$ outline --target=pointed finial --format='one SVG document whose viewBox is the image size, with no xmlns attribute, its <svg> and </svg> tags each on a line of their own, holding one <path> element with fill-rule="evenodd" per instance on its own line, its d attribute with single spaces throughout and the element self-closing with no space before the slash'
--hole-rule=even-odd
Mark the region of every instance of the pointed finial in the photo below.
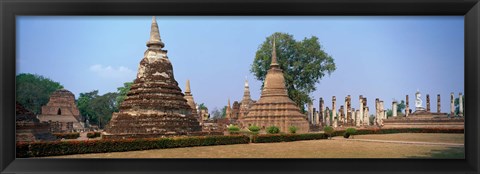
<svg viewBox="0 0 480 174">
<path fill-rule="evenodd" d="M 249 86 L 247 76 L 245 78 L 245 85 L 243 86 L 248 87 Z"/>
<path fill-rule="evenodd" d="M 230 98 L 228 98 L 228 106 L 230 109 L 231 104 L 230 106 Z"/>
<path fill-rule="evenodd" d="M 273 66 L 277 66 L 278 68 L 279 64 L 277 63 L 276 50 L 275 39 L 275 35 L 273 35 L 273 39 L 272 44 L 273 45 L 272 48 L 272 56 L 271 65 L 270 64 L 271 68 Z"/>
<path fill-rule="evenodd" d="M 150 35 L 150 38 L 148 42 L 147 41 L 147 46 L 150 47 L 152 45 L 158 45 L 162 48 L 164 47 L 164 43 L 161 40 L 159 31 L 157 22 L 156 21 L 156 17 L 154 16 L 153 15 L 152 20 Z"/>
<path fill-rule="evenodd" d="M 191 93 L 190 84 L 190 82 L 187 78 L 186 85 L 185 93 Z"/>
</svg>

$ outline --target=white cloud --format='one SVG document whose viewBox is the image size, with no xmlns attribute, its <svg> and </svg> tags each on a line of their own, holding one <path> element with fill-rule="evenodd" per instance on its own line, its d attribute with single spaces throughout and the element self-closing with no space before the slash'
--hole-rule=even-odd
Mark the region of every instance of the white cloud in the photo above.
<svg viewBox="0 0 480 174">
<path fill-rule="evenodd" d="M 112 78 L 117 79 L 122 78 L 120 79 L 129 78 L 127 79 L 133 78 L 136 76 L 135 72 L 126 67 L 122 66 L 121 66 L 117 68 L 110 66 L 103 66 L 99 64 L 95 64 L 95 65 L 90 66 L 89 70 L 94 73 L 103 78 Z"/>
</svg>

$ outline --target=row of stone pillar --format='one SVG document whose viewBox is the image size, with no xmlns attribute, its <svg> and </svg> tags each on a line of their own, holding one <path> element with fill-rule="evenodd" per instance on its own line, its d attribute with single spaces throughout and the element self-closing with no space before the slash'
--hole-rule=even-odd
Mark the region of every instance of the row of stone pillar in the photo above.
<svg viewBox="0 0 480 174">
<path fill-rule="evenodd" d="M 370 108 L 366 107 L 367 99 L 360 94 L 359 99 L 360 108 L 356 110 L 351 107 L 351 98 L 349 94 L 345 99 L 345 105 L 341 105 L 337 113 L 336 102 L 336 98 L 334 95 L 332 98 L 332 107 L 331 109 L 325 106 L 323 98 L 320 98 L 319 105 L 320 110 L 316 112 L 311 103 L 308 106 L 308 119 L 311 124 L 317 125 L 337 127 L 340 125 L 359 126 L 370 126 L 369 119 L 369 109 Z M 332 115 L 330 119 L 330 114 Z"/>
<path fill-rule="evenodd" d="M 336 127 L 340 125 L 357 126 L 370 126 L 369 117 L 369 109 L 367 106 L 367 98 L 360 95 L 359 98 L 359 109 L 355 110 L 356 109 L 351 107 L 351 97 L 349 94 L 345 99 L 345 105 L 341 105 L 337 114 L 336 103 L 336 97 L 332 95 L 332 108 L 326 107 L 325 106 L 323 98 L 320 97 L 319 106 L 320 110 L 318 111 L 314 108 L 312 103 L 309 103 L 308 108 L 308 119 L 310 123 L 314 125 L 331 126 Z M 383 101 L 376 97 L 375 104 L 375 113 L 374 124 L 378 126 L 383 126 L 383 119 L 387 119 L 387 113 L 385 109 L 384 101 Z M 463 102 L 462 93 L 459 93 L 459 116 L 463 116 Z M 392 116 L 394 117 L 398 116 L 397 109 L 398 105 L 397 101 L 392 101 Z M 406 116 L 410 115 L 409 102 L 409 96 L 406 94 L 405 111 Z M 450 115 L 454 115 L 454 95 L 455 94 L 451 93 L 451 110 Z M 440 97 L 440 93 L 437 96 L 437 112 L 440 113 L 441 112 Z M 427 112 L 430 112 L 430 97 L 427 93 L 426 98 L 427 107 L 426 108 Z M 333 116 L 330 119 L 330 113 Z"/>
<path fill-rule="evenodd" d="M 455 108 L 454 103 L 455 99 L 453 91 L 450 95 L 451 102 L 450 103 L 450 115 L 453 116 L 455 115 Z M 458 116 L 463 116 L 463 97 L 462 93 L 459 93 L 459 111 Z M 409 97 L 410 96 L 406 95 L 406 100 L 405 115 L 408 116 L 409 116 L 410 112 L 409 105 Z M 437 113 L 441 113 L 441 101 L 440 94 L 437 94 Z M 430 97 L 427 93 L 426 98 L 426 111 L 429 112 L 431 111 L 430 104 Z M 392 102 L 392 108 L 394 118 L 396 115 L 397 117 L 397 102 L 395 101 Z"/>
</svg>

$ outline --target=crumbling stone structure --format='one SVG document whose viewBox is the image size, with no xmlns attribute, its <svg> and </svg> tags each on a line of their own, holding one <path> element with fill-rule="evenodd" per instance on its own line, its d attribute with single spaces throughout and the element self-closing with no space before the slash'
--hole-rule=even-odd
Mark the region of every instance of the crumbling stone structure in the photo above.
<svg viewBox="0 0 480 174">
<path fill-rule="evenodd" d="M 144 53 L 144 57 L 140 62 L 137 75 L 125 100 L 119 108 L 119 112 L 113 113 L 112 118 L 105 130 L 104 138 L 150 138 L 174 135 L 187 135 L 199 133 L 201 129 L 198 121 L 192 113 L 192 108 L 187 102 L 174 77 L 172 64 L 167 56 L 167 50 L 163 50 L 164 44 L 161 39 L 155 17 L 153 17 L 151 27 L 150 39 L 146 44 L 148 48 Z"/>
<path fill-rule="evenodd" d="M 49 101 L 45 106 L 42 106 L 42 114 L 38 116 L 39 122 L 50 122 L 54 123 L 51 130 L 53 132 L 68 132 L 81 131 L 85 129 L 84 124 L 85 119 L 81 116 L 79 111 L 75 103 L 75 97 L 73 93 L 65 89 L 61 89 L 51 93 Z"/>
<path fill-rule="evenodd" d="M 37 119 L 34 113 L 24 108 L 21 104 L 17 102 L 16 105 L 16 142 L 28 142 L 47 141 L 51 141 L 56 140 L 56 137 L 51 134 L 50 129 L 50 124 L 46 122 L 41 123 L 39 119 Z"/>
</svg>

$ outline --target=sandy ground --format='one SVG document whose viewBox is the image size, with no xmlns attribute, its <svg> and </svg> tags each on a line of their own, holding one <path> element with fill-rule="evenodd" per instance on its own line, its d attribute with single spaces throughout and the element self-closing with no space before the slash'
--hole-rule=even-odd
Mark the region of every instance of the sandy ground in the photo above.
<svg viewBox="0 0 480 174">
<path fill-rule="evenodd" d="M 227 145 L 165 149 L 138 151 L 86 154 L 49 157 L 50 158 L 464 158 L 464 141 L 464 134 L 406 134 L 362 135 L 355 136 L 353 140 L 347 140 L 342 137 L 336 137 L 331 140 L 316 140 L 289 142 Z M 374 141 L 356 141 L 359 140 L 376 140 Z M 420 142 L 420 144 L 412 143 L 407 142 Z"/>
</svg>

